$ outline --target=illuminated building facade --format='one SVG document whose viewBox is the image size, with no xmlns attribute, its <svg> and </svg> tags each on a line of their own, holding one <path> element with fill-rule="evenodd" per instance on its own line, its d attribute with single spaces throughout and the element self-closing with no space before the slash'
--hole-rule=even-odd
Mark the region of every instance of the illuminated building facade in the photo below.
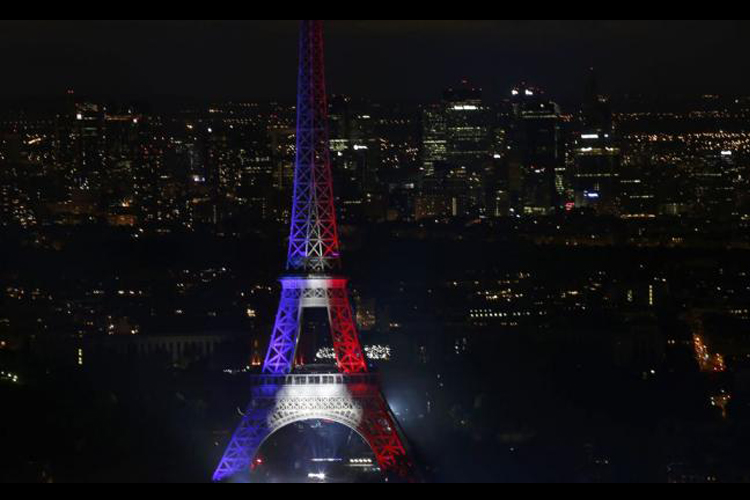
<svg viewBox="0 0 750 500">
<path fill-rule="evenodd" d="M 607 98 L 599 94 L 596 73 L 591 68 L 588 78 L 581 116 L 581 130 L 574 139 L 573 187 L 576 208 L 591 208 L 601 215 L 619 215 L 620 203 L 621 149 L 616 139 L 612 122 L 612 115 Z"/>
<path fill-rule="evenodd" d="M 486 213 L 486 198 L 484 190 L 488 172 L 492 165 L 491 160 L 492 114 L 491 109 L 483 103 L 482 90 L 463 81 L 460 85 L 446 90 L 440 105 L 427 107 L 423 112 L 422 152 L 423 192 L 417 201 L 416 219 L 464 217 Z"/>
<path fill-rule="evenodd" d="M 610 131 L 594 130 L 579 134 L 575 142 L 575 163 L 573 175 L 573 182 L 575 198 L 575 207 L 580 208 L 592 208 L 599 214 L 609 214 L 614 215 L 619 213 L 620 174 L 621 164 L 620 148 L 616 143 Z"/>
<path fill-rule="evenodd" d="M 439 105 L 430 105 L 422 111 L 422 172 L 425 177 L 432 177 L 435 172 L 435 164 L 447 161 L 447 155 L 446 119 L 443 106 Z"/>
<path fill-rule="evenodd" d="M 565 171 L 563 124 L 560 108 L 556 103 L 546 98 L 541 90 L 522 84 L 512 90 L 512 101 L 514 112 L 514 117 L 512 129 L 512 146 L 510 157 L 511 178 L 515 179 L 515 189 L 518 193 L 523 211 L 529 215 L 546 215 L 560 206 L 564 189 L 562 181 Z"/>
</svg>

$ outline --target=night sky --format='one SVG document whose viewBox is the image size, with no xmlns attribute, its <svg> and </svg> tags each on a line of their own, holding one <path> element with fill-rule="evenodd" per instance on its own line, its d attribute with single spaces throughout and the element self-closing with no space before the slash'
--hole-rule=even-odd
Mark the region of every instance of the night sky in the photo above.
<svg viewBox="0 0 750 500">
<path fill-rule="evenodd" d="M 591 21 L 339 20 L 327 24 L 329 91 L 382 100 L 432 101 L 439 97 L 441 89 L 465 77 L 483 87 L 492 99 L 505 95 L 511 85 L 523 79 L 538 85 L 563 101 L 579 99 L 587 67 L 596 66 L 603 90 L 610 93 L 642 92 L 652 94 L 723 93 L 750 94 L 750 23 L 746 21 Z M 297 21 L 264 20 L 260 21 L 0 21 L 0 57 L 5 67 L 0 85 L 4 99 L 55 96 L 72 87 L 80 94 L 111 98 L 157 99 L 167 97 L 197 99 L 293 99 L 295 86 Z"/>
</svg>

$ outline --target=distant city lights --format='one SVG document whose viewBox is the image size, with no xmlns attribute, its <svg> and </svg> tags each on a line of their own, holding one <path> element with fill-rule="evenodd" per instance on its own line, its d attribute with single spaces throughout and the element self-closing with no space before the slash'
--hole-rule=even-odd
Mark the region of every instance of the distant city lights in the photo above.
<svg viewBox="0 0 750 500">
<path fill-rule="evenodd" d="M 20 379 L 18 375 L 13 373 L 4 371 L 0 371 L 0 381 L 8 382 L 16 384 L 20 384 Z"/>
</svg>

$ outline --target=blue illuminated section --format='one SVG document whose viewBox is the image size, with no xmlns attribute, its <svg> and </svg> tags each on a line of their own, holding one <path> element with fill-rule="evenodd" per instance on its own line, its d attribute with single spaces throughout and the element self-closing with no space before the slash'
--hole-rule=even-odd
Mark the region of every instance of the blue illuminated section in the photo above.
<svg viewBox="0 0 750 500">
<path fill-rule="evenodd" d="M 280 375 L 288 374 L 292 371 L 300 327 L 301 307 L 301 295 L 304 281 L 296 279 L 282 279 L 282 295 L 275 322 L 274 328 L 263 368 L 263 374 Z"/>
<path fill-rule="evenodd" d="M 269 419 L 274 409 L 272 405 L 256 405 L 251 404 L 244 414 L 241 422 L 233 436 L 212 478 L 214 482 L 222 482 L 231 480 L 233 482 L 250 482 L 250 475 L 256 462 L 256 455 L 262 444 L 270 435 Z M 283 386 L 267 383 L 254 389 L 254 398 L 261 397 L 274 400 Z"/>
</svg>

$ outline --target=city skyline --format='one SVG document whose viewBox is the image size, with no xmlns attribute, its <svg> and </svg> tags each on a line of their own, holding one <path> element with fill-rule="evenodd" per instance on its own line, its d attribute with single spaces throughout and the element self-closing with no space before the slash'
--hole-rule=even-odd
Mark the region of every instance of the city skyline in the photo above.
<svg viewBox="0 0 750 500">
<path fill-rule="evenodd" d="M 750 95 L 745 95 L 745 22 L 686 21 L 10 21 L 0 22 L 0 52 L 15 69 L 0 100 L 0 348 L 0 483 L 298 483 L 349 482 L 525 483 L 750 483 L 750 191 Z"/>
<path fill-rule="evenodd" d="M 591 66 L 596 68 L 609 94 L 644 93 L 657 95 L 676 94 L 742 94 L 750 85 L 750 65 L 741 53 L 750 36 L 743 21 L 336 21 L 328 21 L 331 50 L 327 53 L 331 92 L 365 96 L 375 100 L 432 101 L 439 89 L 465 77 L 487 90 L 489 99 L 501 99 L 518 80 L 534 83 L 566 102 L 580 99 L 580 81 Z M 24 68 L 4 82 L 4 99 L 53 97 L 71 88 L 82 94 L 109 99 L 287 99 L 294 91 L 295 64 L 285 55 L 295 50 L 295 21 L 2 21 L 0 50 L 9 68 Z"/>
</svg>

